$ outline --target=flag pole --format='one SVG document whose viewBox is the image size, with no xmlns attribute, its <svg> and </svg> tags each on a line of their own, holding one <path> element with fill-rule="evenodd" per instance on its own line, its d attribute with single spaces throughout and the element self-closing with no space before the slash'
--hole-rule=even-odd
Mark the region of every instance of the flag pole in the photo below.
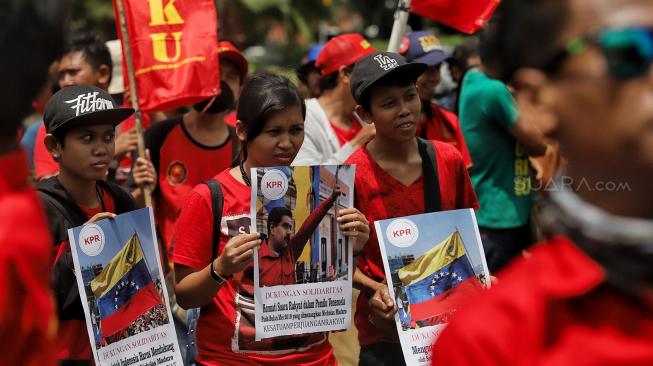
<svg viewBox="0 0 653 366">
<path fill-rule="evenodd" d="M 393 26 L 390 40 L 388 46 L 388 52 L 398 52 L 399 50 L 402 38 L 405 34 L 410 10 L 411 0 L 399 0 L 397 9 L 395 13 L 395 20 Z"/>
<path fill-rule="evenodd" d="M 128 74 L 130 98 L 132 106 L 135 110 L 135 125 L 137 133 L 138 156 L 141 157 L 146 158 L 142 123 L 142 114 L 139 102 L 132 55 L 129 35 L 125 17 L 123 0 L 115 0 L 117 5 L 120 28 L 123 36 L 121 40 L 125 56 L 125 58 Z M 152 206 L 151 195 L 149 188 L 141 187 L 144 198 L 145 206 L 150 207 Z"/>
</svg>

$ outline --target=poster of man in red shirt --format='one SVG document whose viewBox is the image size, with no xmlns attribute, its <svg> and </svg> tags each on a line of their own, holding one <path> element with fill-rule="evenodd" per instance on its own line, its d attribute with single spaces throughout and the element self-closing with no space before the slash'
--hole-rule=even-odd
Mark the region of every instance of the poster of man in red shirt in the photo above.
<svg viewBox="0 0 653 366">
<path fill-rule="evenodd" d="M 342 234 L 337 218 L 339 210 L 353 206 L 353 188 L 355 167 L 350 165 L 260 168 L 251 174 L 255 181 L 252 185 L 252 222 L 256 222 L 256 231 L 263 234 L 263 241 L 255 256 L 256 339 L 288 335 L 346 329 L 350 323 L 352 251 L 349 239 Z"/>
</svg>

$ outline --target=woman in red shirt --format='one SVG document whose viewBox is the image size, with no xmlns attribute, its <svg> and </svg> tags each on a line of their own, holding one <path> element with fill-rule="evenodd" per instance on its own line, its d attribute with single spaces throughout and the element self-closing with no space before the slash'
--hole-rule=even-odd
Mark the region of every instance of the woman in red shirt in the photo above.
<svg viewBox="0 0 653 366">
<path fill-rule="evenodd" d="M 238 109 L 237 134 L 243 147 L 243 159 L 238 167 L 226 170 L 216 176 L 224 197 L 217 258 L 212 258 L 213 217 L 211 195 L 207 185 L 200 184 L 191 191 L 177 221 L 174 254 L 177 301 L 184 308 L 202 307 L 197 327 L 198 363 L 202 365 L 334 365 L 336 361 L 325 333 L 306 334 L 255 341 L 252 250 L 261 244 L 259 233 L 249 233 L 251 185 L 248 173 L 251 167 L 289 166 L 294 159 L 303 141 L 305 109 L 304 101 L 296 87 L 285 77 L 274 75 L 260 75 L 252 78 L 243 88 Z M 369 225 L 363 214 L 353 208 L 340 211 L 339 218 L 345 235 L 356 238 L 354 250 L 359 250 L 369 238 Z"/>
</svg>

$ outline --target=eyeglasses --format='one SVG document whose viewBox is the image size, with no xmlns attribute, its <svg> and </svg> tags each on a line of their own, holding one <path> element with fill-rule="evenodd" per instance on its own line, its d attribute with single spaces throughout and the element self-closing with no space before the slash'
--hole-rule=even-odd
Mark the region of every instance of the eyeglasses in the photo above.
<svg viewBox="0 0 653 366">
<path fill-rule="evenodd" d="M 634 28 L 611 29 L 605 30 L 593 35 L 576 37 L 567 42 L 563 50 L 549 62 L 545 68 L 553 72 L 565 58 L 581 54 L 591 45 L 597 45 L 607 60 L 609 74 L 618 79 L 625 80 L 640 77 L 648 73 L 650 67 L 653 62 L 653 28 L 632 27 Z"/>
</svg>

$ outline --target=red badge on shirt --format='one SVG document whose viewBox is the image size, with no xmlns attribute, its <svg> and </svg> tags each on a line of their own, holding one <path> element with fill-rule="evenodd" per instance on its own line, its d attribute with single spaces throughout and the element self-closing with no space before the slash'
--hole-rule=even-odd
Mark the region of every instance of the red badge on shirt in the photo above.
<svg viewBox="0 0 653 366">
<path fill-rule="evenodd" d="M 172 185 L 177 185 L 182 183 L 186 180 L 188 171 L 186 167 L 181 161 L 175 160 L 170 163 L 167 170 L 167 176 L 168 182 Z"/>
</svg>

